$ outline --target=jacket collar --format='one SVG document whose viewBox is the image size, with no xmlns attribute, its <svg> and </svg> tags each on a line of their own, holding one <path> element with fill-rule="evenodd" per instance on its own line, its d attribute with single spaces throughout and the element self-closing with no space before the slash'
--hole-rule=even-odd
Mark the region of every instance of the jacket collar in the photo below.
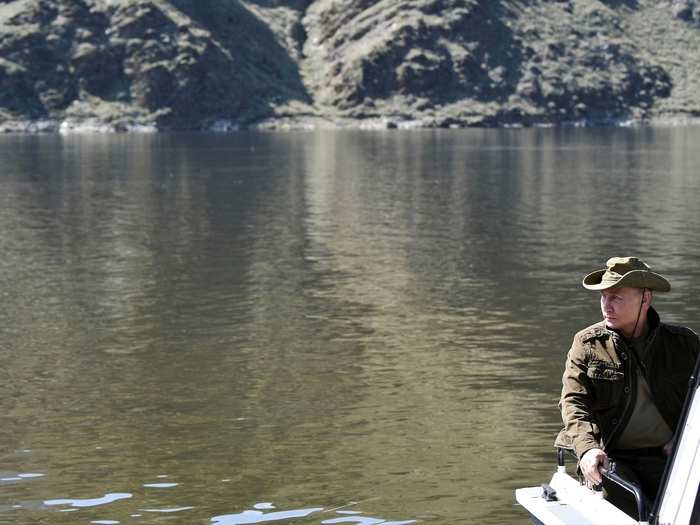
<svg viewBox="0 0 700 525">
<path fill-rule="evenodd" d="M 659 327 L 660 323 L 660 317 L 656 310 L 651 305 L 647 313 L 647 322 L 649 329 L 650 333 L 655 331 Z"/>
</svg>

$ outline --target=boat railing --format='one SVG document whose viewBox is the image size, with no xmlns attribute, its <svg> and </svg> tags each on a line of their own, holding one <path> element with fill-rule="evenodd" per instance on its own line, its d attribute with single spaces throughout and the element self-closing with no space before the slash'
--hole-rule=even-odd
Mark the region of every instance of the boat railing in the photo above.
<svg viewBox="0 0 700 525">
<path fill-rule="evenodd" d="M 638 520 L 641 525 L 645 525 L 649 523 L 649 513 L 645 496 L 639 486 L 621 477 L 616 471 L 614 462 L 611 461 L 607 469 L 601 469 L 601 474 L 606 478 L 630 493 L 634 496 L 637 507 L 638 515 Z M 565 473 L 565 456 L 568 454 L 576 458 L 574 450 L 562 447 L 557 447 L 558 470 Z M 593 489 L 597 491 L 602 489 L 602 487 Z"/>
<path fill-rule="evenodd" d="M 641 525 L 648 524 L 649 522 L 647 503 L 644 494 L 639 486 L 621 477 L 615 470 L 615 462 L 610 462 L 608 469 L 601 469 L 601 474 L 608 479 L 632 494 L 634 497 L 636 502 L 638 513 L 638 520 Z"/>
</svg>

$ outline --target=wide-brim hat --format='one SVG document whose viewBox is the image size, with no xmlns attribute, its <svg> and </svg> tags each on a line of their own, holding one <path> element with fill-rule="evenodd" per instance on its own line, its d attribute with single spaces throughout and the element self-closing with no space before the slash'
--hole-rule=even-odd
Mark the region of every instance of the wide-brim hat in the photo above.
<svg viewBox="0 0 700 525">
<path fill-rule="evenodd" d="M 583 286 L 590 290 L 602 290 L 616 286 L 623 287 L 643 288 L 663 292 L 670 292 L 671 286 L 667 279 L 652 271 L 649 266 L 637 257 L 612 257 L 606 263 L 607 268 L 595 271 L 585 276 L 583 280 Z"/>
</svg>

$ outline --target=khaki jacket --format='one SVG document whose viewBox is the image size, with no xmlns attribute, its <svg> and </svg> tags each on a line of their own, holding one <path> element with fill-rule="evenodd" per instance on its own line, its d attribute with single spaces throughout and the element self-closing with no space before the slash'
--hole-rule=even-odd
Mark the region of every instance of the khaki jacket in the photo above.
<svg viewBox="0 0 700 525">
<path fill-rule="evenodd" d="M 559 405 L 564 425 L 554 445 L 573 449 L 579 458 L 590 449 L 599 448 L 607 452 L 614 450 L 616 441 L 629 420 L 636 402 L 637 384 L 637 368 L 644 374 L 657 407 L 670 428 L 675 432 L 688 390 L 689 379 L 700 351 L 700 341 L 694 332 L 686 328 L 662 323 L 656 311 L 650 307 L 647 315 L 650 331 L 648 347 L 644 360 L 639 367 L 633 366 L 638 359 L 619 333 L 606 328 L 603 321 L 578 332 L 569 351 L 562 381 L 563 386 Z"/>
</svg>

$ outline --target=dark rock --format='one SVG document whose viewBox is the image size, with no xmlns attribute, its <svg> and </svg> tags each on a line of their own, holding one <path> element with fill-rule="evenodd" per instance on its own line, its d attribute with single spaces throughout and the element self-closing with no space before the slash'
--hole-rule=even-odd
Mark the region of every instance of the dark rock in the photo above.
<svg viewBox="0 0 700 525">
<path fill-rule="evenodd" d="M 700 3 L 696 0 L 672 0 L 672 9 L 675 16 L 680 19 L 695 24 L 700 25 Z"/>
</svg>

